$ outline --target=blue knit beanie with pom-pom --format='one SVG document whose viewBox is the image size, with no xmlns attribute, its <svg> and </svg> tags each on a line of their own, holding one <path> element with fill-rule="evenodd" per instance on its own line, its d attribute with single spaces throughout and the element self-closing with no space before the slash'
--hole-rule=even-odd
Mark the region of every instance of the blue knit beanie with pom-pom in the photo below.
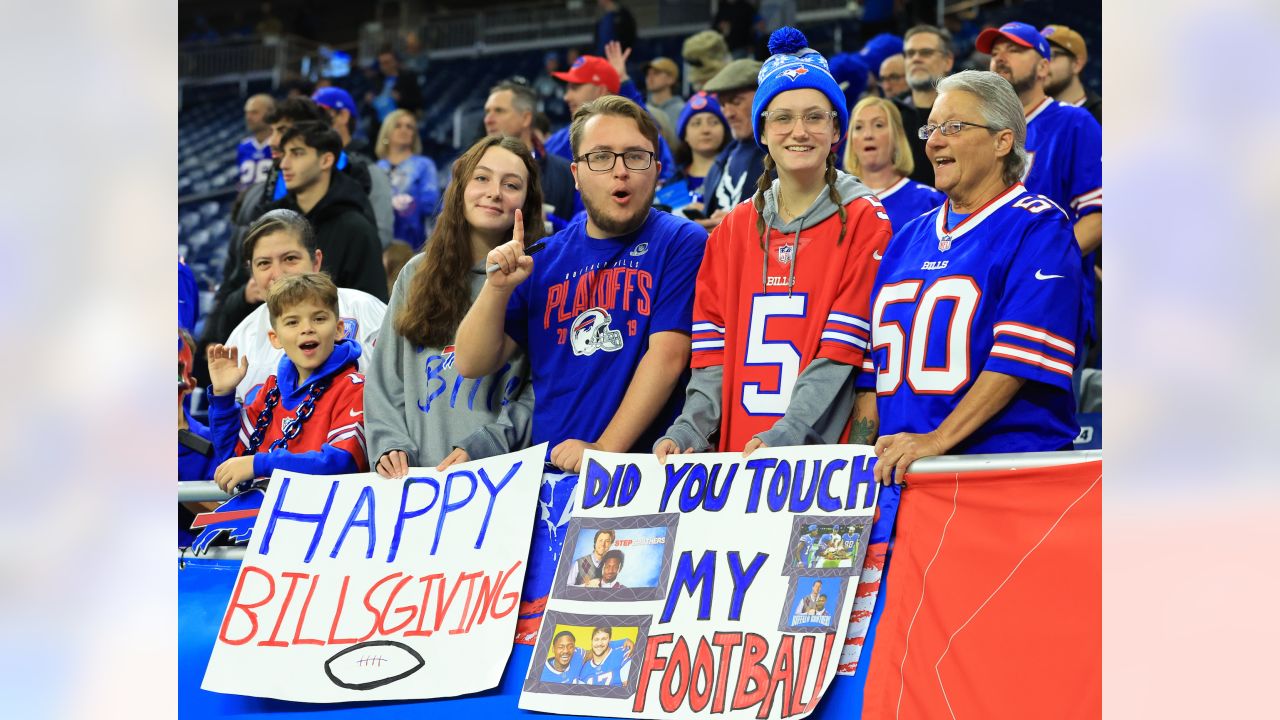
<svg viewBox="0 0 1280 720">
<path fill-rule="evenodd" d="M 765 147 L 761 141 L 764 119 L 761 114 L 778 94 L 790 90 L 808 88 L 817 90 L 827 97 L 838 116 L 836 120 L 838 131 L 833 137 L 833 146 L 844 133 L 848 125 L 848 112 L 844 94 L 829 70 L 826 59 L 818 52 L 810 48 L 804 34 L 795 28 L 785 26 L 773 31 L 769 41 L 770 58 L 764 62 L 758 75 L 758 86 L 752 107 L 754 139 L 761 148 Z"/>
</svg>

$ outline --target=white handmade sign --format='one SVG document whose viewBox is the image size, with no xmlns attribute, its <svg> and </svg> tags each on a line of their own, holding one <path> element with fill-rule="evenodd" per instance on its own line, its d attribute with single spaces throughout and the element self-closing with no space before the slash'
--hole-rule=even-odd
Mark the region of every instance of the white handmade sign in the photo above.
<svg viewBox="0 0 1280 720">
<path fill-rule="evenodd" d="M 768 718 L 802 717 L 811 712 L 836 673 L 866 552 L 879 490 L 872 473 L 874 451 L 866 445 L 763 449 L 744 459 L 740 454 L 671 455 L 665 467 L 650 455 L 587 452 L 557 572 L 521 696 L 520 708 L 559 713 L 617 717 L 694 718 L 706 716 Z"/>
<path fill-rule="evenodd" d="M 206 690 L 307 702 L 333 702 L 447 697 L 496 687 L 511 650 L 546 444 L 517 453 L 458 465 L 443 471 L 415 467 L 404 480 L 389 480 L 372 473 L 340 476 L 314 476 L 276 471 L 264 499 L 201 686 Z"/>
</svg>

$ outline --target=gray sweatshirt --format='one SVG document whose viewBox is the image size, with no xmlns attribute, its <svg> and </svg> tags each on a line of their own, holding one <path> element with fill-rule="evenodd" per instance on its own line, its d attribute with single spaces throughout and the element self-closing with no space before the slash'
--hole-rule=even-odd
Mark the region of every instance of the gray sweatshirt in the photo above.
<svg viewBox="0 0 1280 720">
<path fill-rule="evenodd" d="M 473 460 L 524 448 L 530 442 L 533 396 L 526 355 L 518 352 L 502 370 L 476 381 L 460 377 L 453 365 L 452 348 L 416 348 L 394 329 L 395 318 L 406 301 L 411 280 L 421 266 L 424 256 L 419 253 L 404 267 L 395 284 L 367 374 L 364 395 L 366 429 L 370 462 L 373 466 L 388 450 L 405 450 L 410 466 L 435 466 L 457 447 L 465 449 Z M 482 263 L 471 269 L 472 300 L 486 281 Z"/>
<path fill-rule="evenodd" d="M 816 358 L 798 375 L 786 413 L 771 429 L 756 436 L 770 447 L 837 443 L 853 411 L 855 367 L 826 358 Z M 691 448 L 697 453 L 711 449 L 709 438 L 719 429 L 723 405 L 722 398 L 723 366 L 710 366 L 693 370 L 687 388 L 683 411 L 662 439 L 671 439 L 681 450 Z M 794 234 L 792 258 L 799 258 L 796 245 L 802 228 L 812 227 L 838 212 L 838 206 L 830 200 L 827 192 L 821 192 L 807 211 L 789 222 L 784 222 L 778 217 L 777 195 L 780 181 L 775 178 L 771 191 L 765 194 L 763 216 L 768 226 L 785 234 Z M 873 193 L 855 177 L 842 172 L 837 175 L 836 187 L 843 205 Z M 789 282 L 793 284 L 795 263 L 792 262 Z"/>
</svg>

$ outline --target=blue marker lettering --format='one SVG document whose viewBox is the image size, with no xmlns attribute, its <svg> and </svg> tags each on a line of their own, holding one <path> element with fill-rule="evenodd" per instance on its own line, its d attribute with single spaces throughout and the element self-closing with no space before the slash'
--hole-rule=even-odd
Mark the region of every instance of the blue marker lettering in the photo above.
<svg viewBox="0 0 1280 720">
<path fill-rule="evenodd" d="M 424 515 L 434 506 L 440 495 L 440 485 L 435 479 L 427 477 L 411 477 L 405 479 L 402 489 L 402 493 L 397 520 L 388 554 L 387 562 L 393 562 L 398 552 L 398 547 L 406 520 Z M 408 497 L 411 487 L 418 484 L 424 484 L 430 486 L 434 492 L 430 502 L 421 508 L 413 510 L 407 510 Z"/>
<path fill-rule="evenodd" d="M 364 527 L 367 532 L 367 544 L 366 559 L 372 558 L 375 547 L 375 527 L 374 523 L 375 509 L 373 488 L 366 485 L 362 490 L 330 554 L 330 558 L 337 558 L 340 549 L 348 533 L 352 527 Z M 355 520 L 360 510 L 367 506 L 367 512 L 364 520 Z"/>
<path fill-rule="evenodd" d="M 276 524 L 280 520 L 288 520 L 305 523 L 312 523 L 316 525 L 311 542 L 304 557 L 304 563 L 309 563 L 313 557 L 324 529 L 324 525 L 332 506 L 338 483 L 333 481 L 323 509 L 320 513 L 307 513 L 289 512 L 282 509 L 292 479 L 286 475 L 282 481 L 277 499 L 270 516 L 259 551 L 260 555 L 267 555 Z"/>
</svg>

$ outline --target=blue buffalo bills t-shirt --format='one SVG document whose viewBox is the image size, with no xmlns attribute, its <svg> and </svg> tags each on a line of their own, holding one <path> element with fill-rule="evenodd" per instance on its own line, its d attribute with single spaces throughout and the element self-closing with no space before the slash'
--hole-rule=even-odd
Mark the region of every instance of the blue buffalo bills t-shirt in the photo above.
<svg viewBox="0 0 1280 720">
<path fill-rule="evenodd" d="M 534 273 L 513 292 L 506 311 L 505 331 L 529 354 L 535 398 L 532 445 L 547 441 L 551 449 L 568 438 L 596 442 L 616 412 L 654 333 L 674 331 L 690 334 L 695 281 L 707 238 L 706 231 L 693 222 L 651 209 L 641 229 L 622 236 L 603 239 L 588 236 L 585 216 L 545 240 L 547 248 L 534 257 Z M 684 394 L 678 387 L 668 405 L 634 447 L 646 450 L 674 418 Z"/>
</svg>

